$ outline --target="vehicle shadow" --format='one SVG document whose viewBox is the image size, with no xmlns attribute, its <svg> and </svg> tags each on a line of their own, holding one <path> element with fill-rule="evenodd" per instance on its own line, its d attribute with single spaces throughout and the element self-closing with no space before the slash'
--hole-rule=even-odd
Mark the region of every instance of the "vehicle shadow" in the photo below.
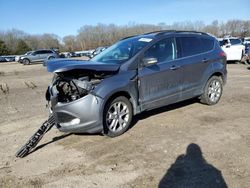
<svg viewBox="0 0 250 188">
<path fill-rule="evenodd" d="M 203 158 L 201 148 L 196 144 L 192 143 L 187 146 L 186 154 L 179 155 L 175 162 L 167 171 L 159 183 L 159 188 L 197 188 L 227 188 L 227 185 L 222 175 L 221 171 L 220 171 L 210 164 Z"/>
<path fill-rule="evenodd" d="M 198 102 L 197 98 L 193 98 L 195 99 L 191 99 L 173 104 L 163 107 L 158 108 L 153 110 L 143 112 L 143 113 L 136 115 L 133 119 L 131 123 L 130 129 L 140 120 L 145 119 L 153 115 L 159 114 L 164 112 L 172 110 L 186 106 L 194 103 Z M 91 136 L 104 135 L 100 133 L 69 133 L 59 136 L 55 137 L 50 141 L 43 144 L 39 145 L 36 147 L 31 151 L 28 153 L 30 154 L 50 144 L 60 140 L 69 136 L 73 134 L 75 135 L 84 136 Z"/>
<path fill-rule="evenodd" d="M 151 116 L 159 114 L 165 112 L 173 110 L 187 106 L 191 104 L 198 103 L 200 103 L 199 102 L 198 98 L 195 98 L 187 100 L 172 104 L 162 107 L 158 108 L 148 111 L 143 112 L 133 117 L 130 128 L 128 129 L 130 129 L 135 126 L 138 121 L 145 119 Z"/>
<path fill-rule="evenodd" d="M 50 141 L 43 144 L 39 145 L 32 150 L 29 154 L 33 153 L 33 152 L 37 151 L 42 148 L 50 144 L 60 140 L 69 136 L 73 134 L 71 133 L 67 133 L 69 134 L 65 134 L 60 136 L 55 137 Z"/>
<path fill-rule="evenodd" d="M 67 134 L 63 134 L 63 135 L 52 138 L 52 140 L 43 144 L 39 145 L 36 147 L 31 151 L 30 151 L 28 155 L 39 150 L 48 145 L 55 142 L 65 138 L 74 134 L 74 135 L 83 136 L 91 136 L 102 135 L 97 133 L 96 134 L 86 133 L 69 133 Z"/>
</svg>

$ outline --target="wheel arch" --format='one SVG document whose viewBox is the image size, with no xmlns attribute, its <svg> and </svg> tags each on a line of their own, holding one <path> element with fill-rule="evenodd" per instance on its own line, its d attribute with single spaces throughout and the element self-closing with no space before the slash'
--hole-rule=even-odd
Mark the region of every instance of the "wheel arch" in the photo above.
<svg viewBox="0 0 250 188">
<path fill-rule="evenodd" d="M 47 57 L 48 60 L 53 59 L 56 57 L 52 55 L 51 55 Z"/>
<path fill-rule="evenodd" d="M 137 111 L 136 108 L 137 110 L 136 99 L 127 91 L 117 91 L 113 93 L 109 96 L 107 98 L 104 103 L 102 113 L 108 103 L 118 97 L 123 96 L 127 98 L 130 102 L 132 106 L 132 114 L 135 115 Z"/>
<path fill-rule="evenodd" d="M 107 100 L 104 101 L 101 112 L 102 121 L 103 129 L 103 134 L 108 135 L 108 130 L 106 126 L 105 128 L 104 122 L 104 118 L 105 110 L 107 109 L 107 105 L 109 104 L 118 97 L 123 97 L 127 98 L 131 105 L 132 109 L 132 117 L 131 117 L 132 119 L 135 114 L 135 110 L 136 106 L 135 105 L 135 101 L 130 93 L 126 91 L 118 91 L 116 92 L 115 92 L 108 97 L 107 96 Z M 111 137 L 113 137 L 112 135 Z"/>
<path fill-rule="evenodd" d="M 214 76 L 221 77 L 224 84 L 225 80 L 223 73 L 222 73 L 218 71 L 219 72 L 215 72 L 211 75 L 210 76 L 207 80 L 207 81 L 212 77 Z"/>
<path fill-rule="evenodd" d="M 22 64 L 24 60 L 28 60 L 29 63 L 31 63 L 31 60 L 28 58 L 26 57 L 22 59 Z"/>
</svg>

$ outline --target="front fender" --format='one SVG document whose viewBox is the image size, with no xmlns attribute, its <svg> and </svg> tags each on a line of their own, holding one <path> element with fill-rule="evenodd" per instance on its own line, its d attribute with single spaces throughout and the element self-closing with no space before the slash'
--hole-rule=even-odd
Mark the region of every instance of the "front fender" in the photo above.
<svg viewBox="0 0 250 188">
<path fill-rule="evenodd" d="M 121 72 L 111 77 L 105 79 L 97 86 L 93 92 L 93 94 L 97 95 L 97 96 L 102 98 L 104 102 L 100 113 L 102 113 L 105 105 L 106 103 L 110 98 L 112 96 L 117 93 L 121 92 L 125 92 L 131 96 L 131 101 L 133 106 L 134 112 L 135 113 L 138 111 L 137 108 L 138 95 L 137 80 L 136 81 L 137 71 L 135 70 L 130 70 L 132 71 Z"/>
</svg>

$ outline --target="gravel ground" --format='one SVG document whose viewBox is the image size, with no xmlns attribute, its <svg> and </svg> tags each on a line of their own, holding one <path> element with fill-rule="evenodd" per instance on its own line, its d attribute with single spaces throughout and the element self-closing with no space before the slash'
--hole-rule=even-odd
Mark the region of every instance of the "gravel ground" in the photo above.
<svg viewBox="0 0 250 188">
<path fill-rule="evenodd" d="M 216 187 L 249 188 L 250 184 L 250 80 L 250 71 L 245 65 L 235 64 L 228 64 L 228 81 L 220 102 L 214 106 L 202 105 L 194 99 L 144 113 L 136 117 L 132 128 L 122 136 L 111 139 L 101 135 L 67 134 L 60 132 L 55 128 L 46 134 L 39 144 L 36 151 L 21 159 L 15 157 L 15 153 L 38 128 L 48 115 L 44 95 L 48 84 L 53 76 L 40 65 L 24 66 L 13 62 L 0 64 L 0 172 L 0 187 L 87 187 L 124 187 L 128 188 L 135 187 Z"/>
</svg>

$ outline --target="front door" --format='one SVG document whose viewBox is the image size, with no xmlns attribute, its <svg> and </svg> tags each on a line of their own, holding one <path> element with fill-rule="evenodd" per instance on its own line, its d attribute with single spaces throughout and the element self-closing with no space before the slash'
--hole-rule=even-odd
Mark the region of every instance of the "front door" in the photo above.
<svg viewBox="0 0 250 188">
<path fill-rule="evenodd" d="M 149 58 L 156 58 L 158 63 L 150 66 L 144 66 L 140 67 L 138 71 L 139 83 L 139 97 L 140 97 L 139 101 L 141 106 L 141 110 L 151 109 L 173 103 L 179 100 L 181 89 L 181 85 L 182 77 L 181 68 L 176 59 L 176 48 L 175 41 L 173 37 L 169 38 L 166 38 L 156 43 L 149 48 L 144 54 L 144 59 Z"/>
</svg>

